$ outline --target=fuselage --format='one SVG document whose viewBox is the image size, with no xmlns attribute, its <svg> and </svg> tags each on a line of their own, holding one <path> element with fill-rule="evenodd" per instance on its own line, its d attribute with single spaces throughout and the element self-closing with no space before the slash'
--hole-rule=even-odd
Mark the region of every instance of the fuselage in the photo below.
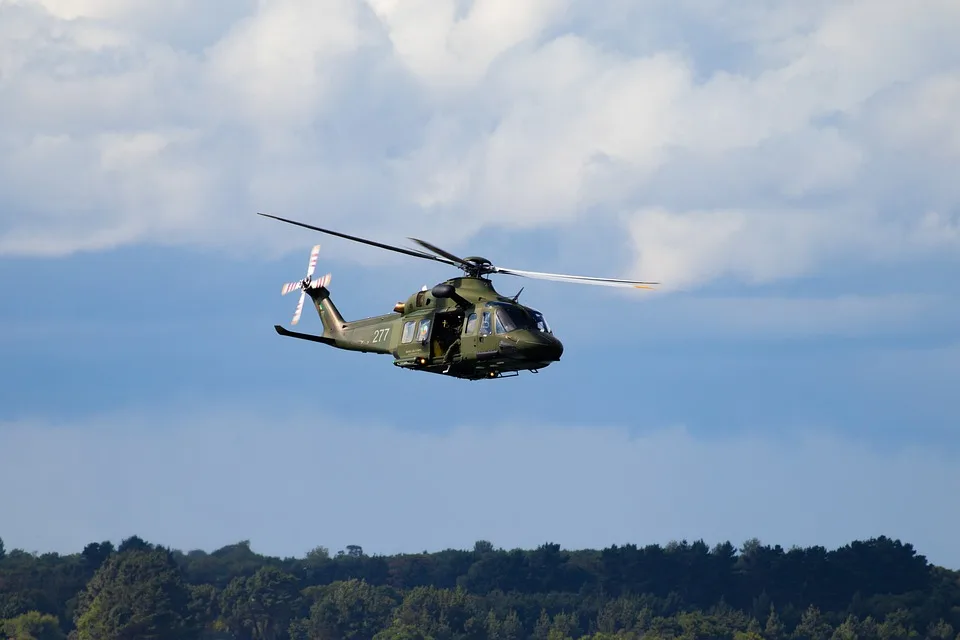
<svg viewBox="0 0 960 640">
<path fill-rule="evenodd" d="M 470 379 L 493 378 L 526 370 L 537 371 L 560 359 L 564 348 L 540 312 L 499 294 L 487 278 L 463 277 L 448 280 L 430 289 L 424 288 L 396 305 L 392 313 L 351 321 L 344 321 L 325 288 L 311 294 L 324 326 L 324 336 L 332 345 L 342 349 L 392 355 L 396 366 Z"/>
</svg>

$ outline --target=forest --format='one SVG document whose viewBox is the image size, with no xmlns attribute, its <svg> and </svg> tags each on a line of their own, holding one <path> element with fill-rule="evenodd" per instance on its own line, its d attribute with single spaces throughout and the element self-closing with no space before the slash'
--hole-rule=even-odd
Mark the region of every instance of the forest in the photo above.
<svg viewBox="0 0 960 640">
<path fill-rule="evenodd" d="M 846 640 L 922 638 L 960 640 L 960 573 L 932 564 L 910 544 L 880 536 L 830 550 L 818 546 L 786 549 L 752 539 L 737 548 L 728 541 L 710 546 L 705 541 L 615 545 L 597 550 L 567 550 L 548 542 L 534 549 L 501 549 L 482 539 L 470 549 L 391 555 L 369 555 L 357 544 L 333 553 L 320 545 L 299 559 L 259 555 L 245 540 L 211 552 L 176 550 L 132 536 L 115 545 L 108 541 L 90 543 L 79 552 L 67 555 L 6 550 L 0 539 L 0 638 L 48 640 L 182 639 L 187 640 L 482 640 L 610 640 L 617 639 Z"/>
</svg>

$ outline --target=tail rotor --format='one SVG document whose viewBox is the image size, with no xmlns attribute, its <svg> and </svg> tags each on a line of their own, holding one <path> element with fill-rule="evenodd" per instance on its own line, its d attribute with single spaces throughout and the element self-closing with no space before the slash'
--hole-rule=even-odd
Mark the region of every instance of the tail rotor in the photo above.
<svg viewBox="0 0 960 640">
<path fill-rule="evenodd" d="M 291 324 L 294 325 L 298 324 L 302 311 L 307 290 L 325 287 L 330 283 L 331 277 L 329 273 L 316 280 L 311 280 L 316 268 L 320 248 L 320 244 L 313 246 L 310 256 L 307 273 L 305 278 L 298 282 L 287 283 L 282 286 L 281 295 L 284 295 L 300 289 L 301 293 Z"/>
</svg>

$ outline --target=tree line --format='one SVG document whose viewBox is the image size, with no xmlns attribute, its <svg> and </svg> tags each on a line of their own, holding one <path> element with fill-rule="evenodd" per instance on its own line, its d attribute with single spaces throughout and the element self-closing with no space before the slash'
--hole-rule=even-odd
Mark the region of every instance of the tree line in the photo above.
<svg viewBox="0 0 960 640">
<path fill-rule="evenodd" d="M 471 549 L 391 555 L 368 555 L 356 544 L 334 554 L 320 546 L 300 558 L 271 557 L 254 552 L 246 540 L 211 552 L 174 550 L 133 536 L 115 546 L 109 541 L 88 544 L 81 552 L 67 555 L 5 551 L 0 539 L 0 638 L 49 640 L 162 639 L 209 640 L 523 640 L 599 640 L 723 638 L 733 640 L 849 640 L 922 638 L 960 640 L 960 573 L 931 564 L 909 544 L 881 536 L 831 550 L 818 546 L 785 548 L 749 540 L 738 549 L 728 541 L 710 547 L 703 541 L 645 545 L 614 545 L 600 550 L 566 550 L 551 542 L 532 549 L 501 549 L 481 540 Z"/>
</svg>

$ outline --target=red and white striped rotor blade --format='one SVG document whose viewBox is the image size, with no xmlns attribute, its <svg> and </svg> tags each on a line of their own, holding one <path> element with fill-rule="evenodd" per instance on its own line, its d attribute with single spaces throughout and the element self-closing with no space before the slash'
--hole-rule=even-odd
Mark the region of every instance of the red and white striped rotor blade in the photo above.
<svg viewBox="0 0 960 640">
<path fill-rule="evenodd" d="M 287 283 L 282 286 L 282 290 L 281 295 L 286 295 L 301 288 L 301 282 L 294 282 L 292 283 Z"/>
<path fill-rule="evenodd" d="M 315 270 L 317 264 L 320 245 L 318 244 L 313 247 L 312 249 L 308 266 L 307 276 L 308 278 L 312 276 Z"/>
<path fill-rule="evenodd" d="M 292 320 L 292 325 L 298 324 L 303 309 L 305 296 L 305 291 L 301 291 L 301 295 Z"/>
<path fill-rule="evenodd" d="M 322 287 L 327 287 L 331 280 L 331 274 L 329 273 L 322 277 L 310 283 L 309 288 L 316 289 Z"/>
</svg>

